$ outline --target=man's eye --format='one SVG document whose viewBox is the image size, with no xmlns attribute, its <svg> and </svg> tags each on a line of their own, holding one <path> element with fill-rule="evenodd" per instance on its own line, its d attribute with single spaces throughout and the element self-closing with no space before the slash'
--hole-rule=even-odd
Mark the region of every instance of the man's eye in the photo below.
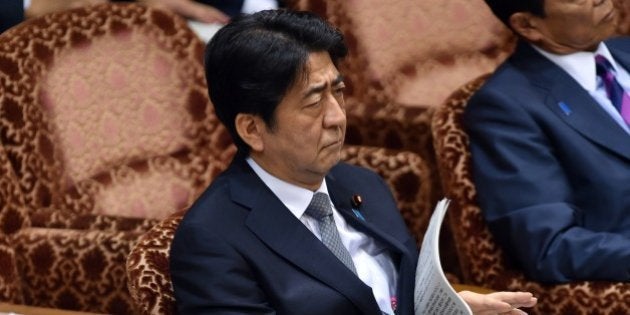
<svg viewBox="0 0 630 315">
<path fill-rule="evenodd" d="M 316 99 L 318 100 L 314 100 L 307 104 L 305 107 L 313 107 L 317 106 L 321 103 L 321 99 Z"/>
</svg>

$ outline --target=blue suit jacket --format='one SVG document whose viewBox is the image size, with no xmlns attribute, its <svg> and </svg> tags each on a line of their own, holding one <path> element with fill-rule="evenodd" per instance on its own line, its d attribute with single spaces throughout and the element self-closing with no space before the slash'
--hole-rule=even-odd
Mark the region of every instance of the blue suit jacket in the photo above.
<svg viewBox="0 0 630 315">
<path fill-rule="evenodd" d="M 171 273 L 179 314 L 343 314 L 381 314 L 371 289 L 349 270 L 292 214 L 258 177 L 242 158 L 236 158 L 226 172 L 216 179 L 186 214 L 177 231 L 171 247 Z M 332 169 L 326 180 L 331 199 L 339 211 L 354 228 L 374 238 L 389 250 L 398 269 L 398 314 L 413 314 L 413 293 L 417 252 L 414 239 L 410 236 L 387 186 L 376 174 L 364 169 L 340 163 Z M 360 194 L 364 200 L 359 210 L 365 220 L 358 219 L 352 210 L 351 199 L 354 194 Z"/>
<path fill-rule="evenodd" d="M 540 281 L 563 282 L 574 280 L 597 280 L 630 281 L 630 137 L 571 76 L 525 43 L 520 43 L 515 52 L 471 99 L 465 111 L 464 120 L 470 140 L 474 176 L 479 202 L 492 232 L 503 247 L 517 262 L 529 277 Z M 626 37 L 606 42 L 616 61 L 626 69 L 630 69 L 630 42 Z"/>
<path fill-rule="evenodd" d="M 18 24 L 24 20 L 24 7 L 23 0 L 0 0 L 0 33 L 13 26 Z"/>
</svg>

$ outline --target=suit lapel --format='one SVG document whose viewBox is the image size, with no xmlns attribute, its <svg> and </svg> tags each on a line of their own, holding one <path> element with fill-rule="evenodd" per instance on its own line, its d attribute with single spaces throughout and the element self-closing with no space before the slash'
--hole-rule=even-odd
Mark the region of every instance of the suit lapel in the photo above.
<svg viewBox="0 0 630 315">
<path fill-rule="evenodd" d="M 327 184 L 331 199 L 336 208 L 348 223 L 356 229 L 369 236 L 374 238 L 380 243 L 385 245 L 391 250 L 393 254 L 399 255 L 407 252 L 407 250 L 400 240 L 393 237 L 393 233 L 387 233 L 388 226 L 380 226 L 379 223 L 371 220 L 369 214 L 362 211 L 359 212 L 362 218 L 359 218 L 359 214 L 355 213 L 359 209 L 353 209 L 351 201 L 354 193 L 343 187 L 331 176 L 326 176 Z"/>
<path fill-rule="evenodd" d="M 354 194 L 359 193 L 358 191 L 350 191 L 338 182 L 330 173 L 326 178 L 329 193 L 335 207 L 345 219 L 347 223 L 357 230 L 375 239 L 380 245 L 384 245 L 388 250 L 394 263 L 397 267 L 398 278 L 397 295 L 399 307 L 396 314 L 405 314 L 414 309 L 404 306 L 413 304 L 413 291 L 415 280 L 415 263 L 417 256 L 417 252 L 412 252 L 405 246 L 405 242 L 412 241 L 415 247 L 415 241 L 409 237 L 407 233 L 401 233 L 401 231 L 393 231 L 397 228 L 383 223 L 383 221 L 374 216 L 373 213 L 381 213 L 386 209 L 375 209 L 380 205 L 365 204 L 361 205 L 359 209 L 353 207 L 351 201 Z M 394 235 L 404 235 L 408 236 L 402 240 Z"/>
<path fill-rule="evenodd" d="M 567 73 L 526 44 L 520 43 L 514 56 L 514 64 L 527 74 L 533 84 L 546 91 L 550 96 L 544 101 L 550 110 L 571 127 L 588 139 L 630 160 L 630 147 L 629 143 L 630 137 L 592 97 L 589 93 L 585 90 Z M 626 55 L 620 59 L 620 64 L 629 65 L 624 58 L 630 60 Z"/>
<path fill-rule="evenodd" d="M 302 222 L 295 217 L 255 174 L 243 159 L 239 164 L 240 171 L 238 175 L 233 177 L 230 183 L 230 189 L 233 201 L 252 209 L 244 224 L 263 242 L 272 250 L 303 271 L 334 289 L 354 303 L 364 314 L 378 313 L 378 306 L 373 296 L 371 288 L 366 285 L 336 258 L 333 253 L 306 228 Z"/>
</svg>

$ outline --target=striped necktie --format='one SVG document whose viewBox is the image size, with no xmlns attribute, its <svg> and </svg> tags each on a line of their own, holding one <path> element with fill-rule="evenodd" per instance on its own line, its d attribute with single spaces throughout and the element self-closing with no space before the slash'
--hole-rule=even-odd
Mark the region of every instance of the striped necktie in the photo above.
<svg viewBox="0 0 630 315">
<path fill-rule="evenodd" d="M 595 55 L 596 67 L 596 74 L 602 81 L 608 97 L 613 105 L 619 112 L 624 121 L 630 126 L 630 96 L 616 80 L 614 69 L 608 59 L 601 55 Z"/>
</svg>

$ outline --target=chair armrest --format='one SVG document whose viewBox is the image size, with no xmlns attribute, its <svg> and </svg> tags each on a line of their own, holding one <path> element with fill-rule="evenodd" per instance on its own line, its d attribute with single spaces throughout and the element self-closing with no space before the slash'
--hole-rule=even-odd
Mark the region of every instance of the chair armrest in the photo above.
<svg viewBox="0 0 630 315">
<path fill-rule="evenodd" d="M 15 251 L 17 265 L 21 280 L 25 304 L 53 308 L 113 314 L 134 314 L 133 304 L 127 288 L 125 266 L 126 258 L 142 233 L 131 231 L 117 232 L 43 228 L 25 228 L 11 236 L 12 245 Z"/>
<path fill-rule="evenodd" d="M 161 220 L 155 219 L 135 218 L 96 214 L 78 214 L 49 209 L 40 209 L 31 214 L 30 218 L 32 227 L 63 229 L 88 230 L 94 230 L 116 232 L 123 232 L 121 231 L 131 232 L 144 233 Z"/>
<path fill-rule="evenodd" d="M 0 233 L 0 301 L 7 302 L 15 304 L 19 304 L 23 303 L 23 295 L 22 291 L 21 280 L 18 273 L 15 250 L 11 244 L 11 237 L 4 234 Z"/>
</svg>

